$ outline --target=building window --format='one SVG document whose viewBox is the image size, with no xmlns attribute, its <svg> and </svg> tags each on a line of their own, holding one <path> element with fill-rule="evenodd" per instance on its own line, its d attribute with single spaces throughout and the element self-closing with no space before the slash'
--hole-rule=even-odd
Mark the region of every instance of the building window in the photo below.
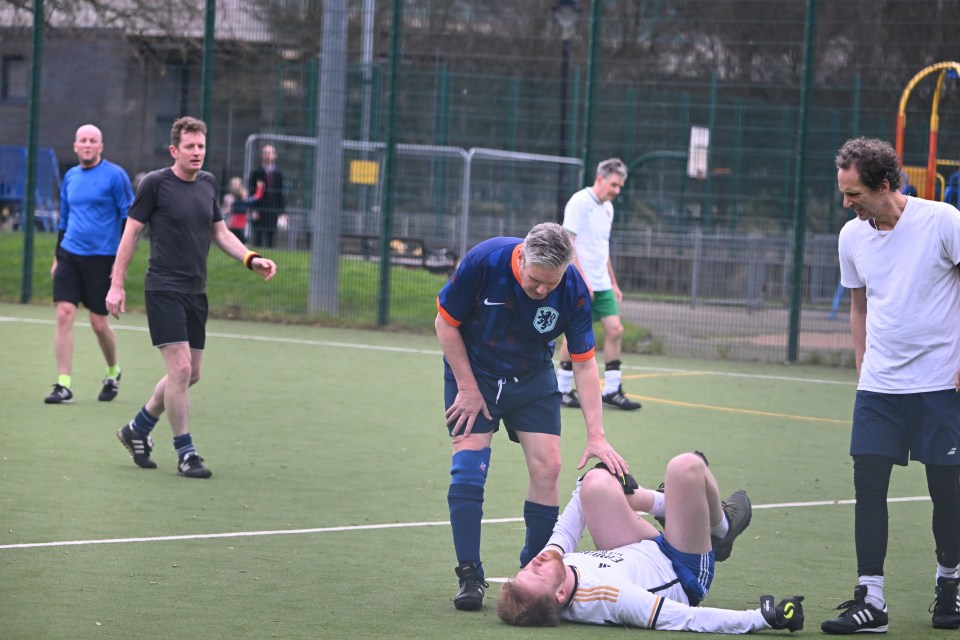
<svg viewBox="0 0 960 640">
<path fill-rule="evenodd" d="M 22 56 L 3 56 L 0 62 L 0 100 L 7 102 L 21 102 L 26 101 L 28 93 L 28 75 L 27 64 Z"/>
</svg>

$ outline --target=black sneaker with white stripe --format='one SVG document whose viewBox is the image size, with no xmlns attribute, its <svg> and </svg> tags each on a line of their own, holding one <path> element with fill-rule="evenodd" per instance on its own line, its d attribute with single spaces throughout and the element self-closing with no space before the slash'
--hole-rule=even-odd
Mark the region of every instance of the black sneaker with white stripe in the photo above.
<svg viewBox="0 0 960 640">
<path fill-rule="evenodd" d="M 208 478 L 212 476 L 212 471 L 203 465 L 203 459 L 195 452 L 189 452 L 180 461 L 178 467 L 178 473 L 186 477 L 195 478 Z"/>
<path fill-rule="evenodd" d="M 581 406 L 576 389 L 572 389 L 568 392 L 563 392 L 561 398 L 561 406 L 569 408 L 580 408 Z"/>
<path fill-rule="evenodd" d="M 68 404 L 73 402 L 73 393 L 70 389 L 57 383 L 53 385 L 53 391 L 45 397 L 44 402 L 47 404 Z"/>
<path fill-rule="evenodd" d="M 608 394 L 602 395 L 602 405 L 628 411 L 636 410 L 641 408 L 641 404 L 633 401 L 626 397 L 624 393 L 621 385 L 617 391 Z"/>
<path fill-rule="evenodd" d="M 886 633 L 888 629 L 888 617 L 886 605 L 882 610 L 866 602 L 867 585 L 858 585 L 855 589 L 853 599 L 845 602 L 836 608 L 843 612 L 836 618 L 822 622 L 821 627 L 823 632 L 829 634 L 844 635 L 858 633 Z"/>
<path fill-rule="evenodd" d="M 130 422 L 117 431 L 117 436 L 120 441 L 128 451 L 136 464 L 142 468 L 151 469 L 157 468 L 156 463 L 150 458 L 150 454 L 154 446 L 151 436 L 141 436 L 133 429 Z"/>
<path fill-rule="evenodd" d="M 482 606 L 485 590 L 489 586 L 480 573 L 480 568 L 477 563 L 465 562 L 454 569 L 459 579 L 459 591 L 454 600 L 455 609 L 466 611 L 478 611 Z"/>
<path fill-rule="evenodd" d="M 98 396 L 98 401 L 112 401 L 118 394 L 122 372 L 118 372 L 116 378 L 107 377 L 103 379 L 102 388 Z"/>
<path fill-rule="evenodd" d="M 929 610 L 932 615 L 932 624 L 933 628 L 950 629 L 960 629 L 960 594 L 958 594 L 958 586 L 960 586 L 960 578 L 954 578 L 938 577 L 935 592 L 937 597 Z"/>
</svg>

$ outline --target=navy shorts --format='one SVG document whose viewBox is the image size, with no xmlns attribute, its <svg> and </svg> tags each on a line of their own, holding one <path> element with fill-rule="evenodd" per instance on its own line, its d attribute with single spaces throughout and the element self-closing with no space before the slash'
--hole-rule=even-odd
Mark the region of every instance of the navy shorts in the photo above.
<svg viewBox="0 0 960 640">
<path fill-rule="evenodd" d="M 713 550 L 703 554 L 697 554 L 682 552 L 673 547 L 662 534 L 653 540 L 666 557 L 670 559 L 672 564 L 691 606 L 697 606 L 706 596 L 711 585 L 715 570 L 715 554 Z"/>
<path fill-rule="evenodd" d="M 487 420 L 482 413 L 478 414 L 473 429 L 473 433 L 486 433 L 499 431 L 501 419 L 511 440 L 519 442 L 516 431 L 561 435 L 560 395 L 554 368 L 549 364 L 540 369 L 520 377 L 497 377 L 474 372 L 479 389 L 485 400 L 493 420 Z M 445 408 L 449 409 L 456 397 L 458 389 L 452 369 L 444 362 L 444 392 Z"/>
<path fill-rule="evenodd" d="M 153 345 L 159 347 L 169 344 L 188 342 L 191 349 L 202 350 L 205 345 L 205 327 L 208 311 L 206 294 L 185 294 L 169 291 L 153 291 L 149 290 L 144 292 L 149 330 Z"/>
<path fill-rule="evenodd" d="M 78 306 L 82 303 L 90 312 L 103 316 L 108 316 L 105 300 L 110 287 L 112 268 L 116 257 L 99 255 L 87 256 L 74 254 L 60 247 L 56 253 L 57 265 L 53 279 L 53 298 L 55 302 L 68 302 Z"/>
<path fill-rule="evenodd" d="M 907 394 L 887 394 L 858 390 L 854 407 L 850 451 L 850 455 L 876 455 L 891 458 L 897 465 L 907 465 L 909 459 L 926 464 L 945 465 L 960 465 L 960 395 L 953 389 L 938 391 Z"/>
</svg>

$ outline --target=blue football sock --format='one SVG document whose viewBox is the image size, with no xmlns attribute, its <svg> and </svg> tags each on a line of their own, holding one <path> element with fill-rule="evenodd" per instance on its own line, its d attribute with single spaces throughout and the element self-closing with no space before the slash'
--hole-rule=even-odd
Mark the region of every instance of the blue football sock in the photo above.
<svg viewBox="0 0 960 640">
<path fill-rule="evenodd" d="M 551 506 L 525 501 L 524 506 L 524 518 L 526 525 L 526 536 L 525 545 L 520 554 L 520 568 L 525 567 L 545 547 L 551 536 L 559 514 L 559 506 Z"/>
<path fill-rule="evenodd" d="M 449 489 L 448 496 L 448 501 L 453 538 L 458 564 L 462 564 L 466 562 L 480 563 L 481 520 L 483 513 L 483 488 L 464 484 L 452 484 Z"/>
<path fill-rule="evenodd" d="M 480 551 L 481 523 L 483 512 L 484 487 L 491 457 L 490 447 L 480 450 L 466 450 L 455 453 L 452 458 L 451 467 L 451 482 L 448 492 L 448 503 L 455 550 L 459 565 L 468 562 L 480 563 Z"/>
<path fill-rule="evenodd" d="M 144 437 L 149 435 L 158 422 L 159 418 L 151 415 L 144 405 L 138 413 L 130 423 L 133 430 L 139 435 Z"/>
<path fill-rule="evenodd" d="M 188 453 L 195 452 L 195 448 L 192 442 L 191 434 L 189 432 L 179 436 L 175 436 L 173 439 L 173 443 L 176 450 L 179 460 L 183 460 Z"/>
</svg>

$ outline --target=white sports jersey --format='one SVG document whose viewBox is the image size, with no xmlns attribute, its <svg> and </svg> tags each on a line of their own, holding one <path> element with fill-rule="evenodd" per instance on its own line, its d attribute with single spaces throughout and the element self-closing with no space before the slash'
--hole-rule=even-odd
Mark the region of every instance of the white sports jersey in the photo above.
<svg viewBox="0 0 960 640">
<path fill-rule="evenodd" d="M 573 622 L 654 629 L 719 633 L 745 633 L 769 628 L 759 609 L 742 611 L 690 606 L 682 589 L 676 579 L 670 560 L 663 555 L 654 541 L 646 540 L 610 551 L 591 551 L 564 555 L 563 562 L 573 569 L 575 577 L 574 590 L 568 603 L 561 611 L 562 619 Z"/>
<path fill-rule="evenodd" d="M 560 515 L 549 543 L 564 552 L 564 563 L 573 569 L 576 582 L 570 599 L 561 612 L 561 617 L 568 621 L 590 624 L 721 633 L 743 633 L 770 628 L 759 610 L 741 611 L 690 606 L 689 601 L 679 582 L 671 561 L 661 551 L 655 542 L 647 540 L 608 551 L 575 552 L 585 526 L 579 495 L 581 484 L 579 480 L 569 502 Z"/>
<path fill-rule="evenodd" d="M 906 206 L 894 229 L 880 233 L 868 222 L 855 218 L 845 224 L 838 237 L 842 286 L 849 288 L 865 288 L 868 304 L 866 343 L 858 389 L 891 394 L 928 392 L 953 388 L 960 361 L 960 280 L 956 266 L 960 261 L 960 211 L 947 204 L 909 197 Z"/>
<path fill-rule="evenodd" d="M 613 288 L 608 269 L 609 249 L 610 236 L 614 214 L 612 202 L 600 202 L 591 187 L 587 187 L 572 195 L 565 208 L 563 226 L 566 230 L 576 236 L 575 243 L 577 258 L 585 278 L 593 291 L 607 291 Z"/>
</svg>

